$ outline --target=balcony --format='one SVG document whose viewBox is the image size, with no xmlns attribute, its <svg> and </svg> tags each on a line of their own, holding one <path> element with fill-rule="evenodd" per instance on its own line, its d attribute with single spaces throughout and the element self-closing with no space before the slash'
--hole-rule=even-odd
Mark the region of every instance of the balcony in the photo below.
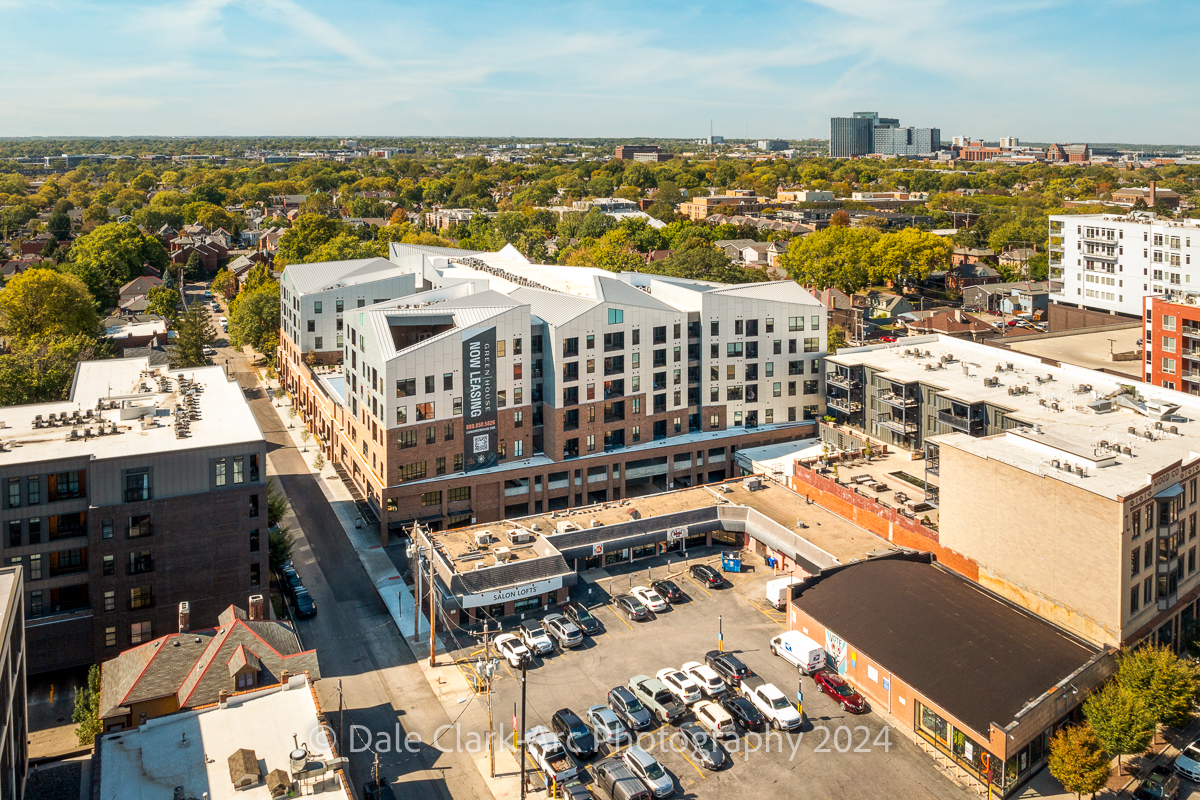
<svg viewBox="0 0 1200 800">
<path fill-rule="evenodd" d="M 836 386 L 847 390 L 859 388 L 861 386 L 861 382 L 841 373 L 829 373 L 826 380 L 828 385 Z"/>
<path fill-rule="evenodd" d="M 899 408 L 911 408 L 915 407 L 920 403 L 919 398 L 908 396 L 891 391 L 883 391 L 878 396 L 880 402 Z"/>
<path fill-rule="evenodd" d="M 848 414 L 853 414 L 861 412 L 863 408 L 862 403 L 844 398 L 833 397 L 827 400 L 828 407 L 833 408 Z"/>
<path fill-rule="evenodd" d="M 882 416 L 878 418 L 878 424 L 883 427 L 906 436 L 916 434 L 918 430 L 918 425 L 914 422 L 907 422 L 902 419 Z"/>
<path fill-rule="evenodd" d="M 973 435 L 981 433 L 986 429 L 985 420 L 981 418 L 975 418 L 956 415 L 951 412 L 940 410 L 937 416 L 938 421 L 948 425 L 958 431 Z"/>
</svg>

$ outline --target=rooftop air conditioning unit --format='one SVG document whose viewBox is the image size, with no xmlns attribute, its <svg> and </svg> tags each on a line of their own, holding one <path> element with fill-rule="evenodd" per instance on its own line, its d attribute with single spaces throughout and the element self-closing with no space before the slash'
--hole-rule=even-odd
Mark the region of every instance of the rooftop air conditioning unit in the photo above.
<svg viewBox="0 0 1200 800">
<path fill-rule="evenodd" d="M 533 534 L 521 529 L 512 529 L 508 531 L 507 536 L 510 543 L 515 545 L 518 544 L 531 543 L 534 539 Z"/>
<path fill-rule="evenodd" d="M 512 557 L 512 553 L 510 549 L 506 547 L 498 547 L 493 550 L 497 563 L 502 563 L 507 561 Z"/>
<path fill-rule="evenodd" d="M 489 545 L 492 539 L 491 530 L 485 530 L 475 532 L 475 545 Z"/>
</svg>

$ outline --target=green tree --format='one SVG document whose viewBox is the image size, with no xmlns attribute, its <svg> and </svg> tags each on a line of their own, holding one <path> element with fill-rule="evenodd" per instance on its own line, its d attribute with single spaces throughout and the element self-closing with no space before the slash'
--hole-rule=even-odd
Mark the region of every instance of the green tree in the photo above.
<svg viewBox="0 0 1200 800">
<path fill-rule="evenodd" d="M 881 236 L 875 229 L 832 226 L 792 243 L 779 258 L 779 264 L 787 273 L 789 277 L 802 285 L 822 290 L 834 286 L 847 293 L 852 293 L 869 284 L 873 249 Z"/>
<path fill-rule="evenodd" d="M 148 303 L 147 313 L 159 315 L 173 322 L 179 314 L 178 307 L 180 296 L 176 290 L 165 286 L 152 287 L 147 296 Z"/>
<path fill-rule="evenodd" d="M 237 347 L 249 345 L 259 352 L 268 355 L 274 352 L 274 343 L 277 343 L 281 308 L 279 289 L 278 285 L 272 282 L 252 289 L 248 286 L 240 293 L 230 306 L 229 326 L 231 343 Z"/>
<path fill-rule="evenodd" d="M 1127 691 L 1143 700 L 1154 721 L 1169 726 L 1179 726 L 1187 720 L 1196 698 L 1197 690 L 1196 674 L 1188 664 L 1176 656 L 1168 645 L 1145 645 L 1132 650 L 1124 651 L 1118 656 L 1118 668 L 1115 680 Z"/>
<path fill-rule="evenodd" d="M 1143 700 L 1114 680 L 1109 682 L 1085 700 L 1083 707 L 1085 717 L 1107 753 L 1118 755 L 1118 770 L 1120 770 L 1120 756 L 1143 753 L 1149 745 L 1155 728 L 1153 716 Z"/>
<path fill-rule="evenodd" d="M 29 341 L 68 337 L 83 334 L 93 337 L 99 334 L 99 321 L 95 308 L 94 300 L 83 281 L 72 275 L 63 274 L 50 269 L 31 269 L 10 279 L 0 293 L 0 338 L 21 345 Z"/>
<path fill-rule="evenodd" d="M 0 406 L 52 401 L 65 399 L 78 362 L 110 356 L 110 352 L 91 335 L 81 333 L 66 337 L 36 337 L 27 341 L 10 343 L 8 350 L 0 354 Z"/>
<path fill-rule="evenodd" d="M 1051 773 L 1063 786 L 1066 790 L 1074 793 L 1078 796 L 1084 793 L 1093 794 L 1105 786 L 1111 773 L 1110 756 L 1104 750 L 1093 730 L 1086 726 L 1071 726 L 1059 730 L 1051 741 L 1049 767 Z"/>
<path fill-rule="evenodd" d="M 149 265 L 163 271 L 169 266 L 169 259 L 161 244 L 155 237 L 144 235 L 133 223 L 114 223 L 103 225 L 74 240 L 68 261 L 63 270 L 81 277 L 102 309 L 115 306 L 119 287 L 143 273 L 143 265 Z"/>
<path fill-rule="evenodd" d="M 183 215 L 179 207 L 161 206 L 150 205 L 136 210 L 131 214 L 131 219 L 134 224 L 143 227 L 149 234 L 156 234 L 164 225 L 168 225 L 177 230 L 184 224 Z"/>
<path fill-rule="evenodd" d="M 304 263 L 317 263 L 344 260 L 361 259 L 375 257 L 386 257 L 387 251 L 387 242 L 381 241 L 364 241 L 350 233 L 342 233 L 316 248 L 304 258 Z"/>
<path fill-rule="evenodd" d="M 78 725 L 75 731 L 78 744 L 82 746 L 90 746 L 95 743 L 95 739 L 103 730 L 100 714 L 101 674 L 99 665 L 93 665 L 89 668 L 87 686 L 75 690 L 74 707 L 71 720 Z"/>
<path fill-rule="evenodd" d="M 694 237 L 686 241 L 665 259 L 645 265 L 644 271 L 680 278 L 728 283 L 742 283 L 767 279 L 759 270 L 744 270 L 734 265 L 724 252 L 705 239 L 698 237 Z"/>
<path fill-rule="evenodd" d="M 47 231 L 59 242 L 65 241 L 70 238 L 72 226 L 71 220 L 66 212 L 56 210 L 50 216 L 47 223 Z"/>
<path fill-rule="evenodd" d="M 203 260 L 198 251 L 194 250 L 189 256 L 183 268 L 183 273 L 186 279 L 193 281 L 197 280 L 202 276 L 204 269 Z"/>
<path fill-rule="evenodd" d="M 203 366 L 207 364 L 207 358 L 204 353 L 204 348 L 211 345 L 216 341 L 217 333 L 210 316 L 202 304 L 194 301 L 180 317 L 175 328 L 176 335 L 170 351 L 171 367 L 175 369 Z"/>
<path fill-rule="evenodd" d="M 288 527 L 268 529 L 268 557 L 270 570 L 277 573 L 287 561 L 291 560 L 294 543 L 294 536 Z"/>
<path fill-rule="evenodd" d="M 276 485 L 273 477 L 268 477 L 268 484 L 267 508 L 268 512 L 268 527 L 273 528 L 279 525 L 286 513 L 288 508 L 288 502 L 286 496 Z"/>
<path fill-rule="evenodd" d="M 844 330 L 840 325 L 833 325 L 829 328 L 827 340 L 827 350 L 829 354 L 834 354 L 839 350 L 847 346 L 847 342 Z"/>
<path fill-rule="evenodd" d="M 871 279 L 876 282 L 889 282 L 899 289 L 920 284 L 932 270 L 947 268 L 953 249 L 952 245 L 934 234 L 913 228 L 907 228 L 897 232 L 882 235 L 872 249 Z"/>
<path fill-rule="evenodd" d="M 222 268 L 214 277 L 210 284 L 210 290 L 215 293 L 220 294 L 228 300 L 232 299 L 237 294 L 238 284 L 234 275 L 226 269 Z"/>
<path fill-rule="evenodd" d="M 591 208 L 580 220 L 577 234 L 578 238 L 591 238 L 598 239 L 615 225 L 615 219 L 605 214 L 598 208 Z"/>
<path fill-rule="evenodd" d="M 310 254 L 343 231 L 342 223 L 317 214 L 301 214 L 295 221 L 290 229 L 280 238 L 275 258 L 276 268 L 281 268 L 292 263 L 303 263 Z"/>
</svg>

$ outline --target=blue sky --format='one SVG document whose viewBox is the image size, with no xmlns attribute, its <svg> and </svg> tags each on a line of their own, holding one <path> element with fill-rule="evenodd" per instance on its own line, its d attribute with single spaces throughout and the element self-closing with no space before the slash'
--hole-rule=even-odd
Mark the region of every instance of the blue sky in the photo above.
<svg viewBox="0 0 1200 800">
<path fill-rule="evenodd" d="M 1024 140 L 1200 144 L 1200 3 L 1151 0 L 992 0 L 807 0 L 743 2 L 505 2 L 466 0 L 421 3 L 377 0 L 103 0 L 0 0 L 0 98 L 0 135 L 466 135 L 562 137 L 703 136 L 710 128 L 727 137 L 825 138 L 829 117 L 867 109 L 900 118 L 902 124 L 940 127 L 944 138 L 1017 136 Z"/>
</svg>

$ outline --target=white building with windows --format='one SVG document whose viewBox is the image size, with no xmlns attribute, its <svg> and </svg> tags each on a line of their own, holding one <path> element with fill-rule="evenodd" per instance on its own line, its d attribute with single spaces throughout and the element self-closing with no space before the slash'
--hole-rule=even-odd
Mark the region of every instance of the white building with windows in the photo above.
<svg viewBox="0 0 1200 800">
<path fill-rule="evenodd" d="M 1050 216 L 1049 249 L 1050 279 L 1061 282 L 1060 288 L 1051 292 L 1051 301 L 1092 309 L 1141 317 L 1144 297 L 1179 292 L 1200 292 L 1200 220 L 1178 220 L 1160 219 L 1152 212 L 1134 212 L 1129 214 L 1057 215 Z"/>
</svg>

